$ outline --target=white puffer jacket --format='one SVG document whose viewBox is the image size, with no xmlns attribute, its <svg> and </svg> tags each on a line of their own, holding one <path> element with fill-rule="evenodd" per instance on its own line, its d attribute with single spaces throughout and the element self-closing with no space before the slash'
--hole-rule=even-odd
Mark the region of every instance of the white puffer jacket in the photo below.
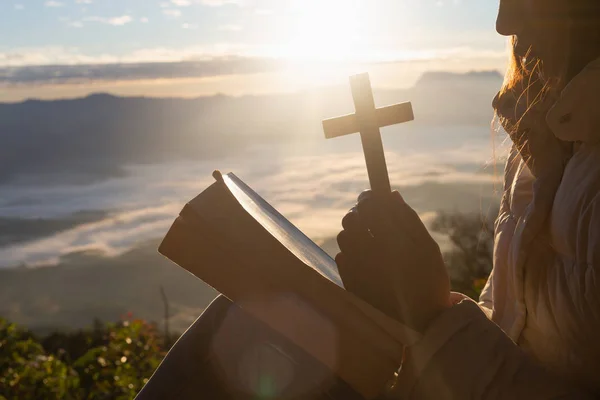
<svg viewBox="0 0 600 400">
<path fill-rule="evenodd" d="M 399 387 L 405 398 L 424 399 L 577 399 L 600 398 L 600 59 L 591 64 L 569 83 L 546 117 L 547 126 L 531 126 L 524 142 L 513 146 L 506 168 L 504 194 L 496 227 L 494 269 L 478 305 L 465 300 L 444 313 L 432 324 L 421 341 L 411 349 L 400 376 Z"/>
</svg>

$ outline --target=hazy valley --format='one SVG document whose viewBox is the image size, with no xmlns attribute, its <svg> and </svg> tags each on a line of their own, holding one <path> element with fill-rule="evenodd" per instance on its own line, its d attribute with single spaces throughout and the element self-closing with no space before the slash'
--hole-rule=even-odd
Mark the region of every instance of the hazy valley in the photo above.
<svg viewBox="0 0 600 400">
<path fill-rule="evenodd" d="M 215 295 L 211 289 L 156 254 L 156 245 L 184 203 L 210 184 L 212 168 L 234 171 L 309 235 L 333 253 L 337 250 L 333 239 L 341 218 L 368 183 L 357 136 L 331 141 L 323 140 L 320 122 L 324 118 L 349 113 L 353 108 L 348 88 L 334 87 L 290 95 L 230 97 L 220 96 L 192 99 L 119 98 L 101 93 L 81 99 L 0 104 L 0 268 L 0 314 L 14 322 L 45 330 L 51 327 L 72 328 L 89 325 L 94 317 L 111 320 L 127 312 L 151 320 L 161 320 L 160 285 L 167 291 L 173 312 L 173 325 L 180 330 L 186 327 Z M 378 105 L 412 100 L 417 121 L 384 130 L 391 180 L 427 222 L 439 211 L 485 212 L 496 200 L 494 181 L 501 172 L 494 169 L 490 124 L 493 116 L 491 100 L 502 81 L 500 74 L 490 72 L 459 75 L 444 73 L 428 73 L 412 89 L 375 92 Z M 501 170 L 502 136 L 497 136 L 497 168 Z"/>
</svg>

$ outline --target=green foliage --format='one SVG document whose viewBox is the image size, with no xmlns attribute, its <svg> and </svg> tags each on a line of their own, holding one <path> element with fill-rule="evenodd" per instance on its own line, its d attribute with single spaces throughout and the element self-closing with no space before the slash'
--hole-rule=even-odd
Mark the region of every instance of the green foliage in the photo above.
<svg viewBox="0 0 600 400">
<path fill-rule="evenodd" d="M 11 399 L 70 399 L 78 385 L 78 378 L 76 373 L 67 365 L 52 355 L 47 355 L 42 346 L 27 334 L 18 330 L 16 326 L 0 318 L 0 398 Z"/>
<path fill-rule="evenodd" d="M 441 213 L 437 216 L 432 225 L 432 230 L 448 237 L 452 245 L 452 249 L 443 255 L 449 270 L 453 290 L 465 294 L 477 301 L 486 283 L 493 266 L 493 244 L 494 234 L 493 221 L 498 212 L 490 212 L 488 216 L 479 214 Z"/>
<path fill-rule="evenodd" d="M 133 399 L 137 393 L 156 369 L 164 356 L 165 351 L 162 347 L 164 340 L 157 332 L 155 326 L 140 320 L 122 321 L 116 324 L 103 325 L 96 322 L 92 330 L 68 334 L 55 333 L 41 341 L 51 345 L 51 352 L 27 332 L 19 330 L 16 326 L 0 318 L 0 400 L 25 399 L 85 399 L 96 400 L 113 399 L 117 400 Z M 87 350 L 82 351 L 82 342 L 88 345 Z M 59 345 L 63 344 L 71 353 Z M 71 356 L 81 353 L 77 358 Z"/>
<path fill-rule="evenodd" d="M 109 340 L 105 346 L 93 348 L 80 358 L 73 365 L 81 380 L 81 386 L 85 388 L 83 398 L 96 400 L 107 399 L 132 399 L 158 366 L 163 356 L 158 337 L 153 326 L 139 320 L 127 321 L 117 325 L 110 325 L 108 331 Z"/>
<path fill-rule="evenodd" d="M 96 321 L 90 330 L 69 333 L 55 332 L 39 340 L 30 333 L 22 330 L 0 318 L 0 400 L 60 399 L 71 400 L 87 399 L 94 400 L 132 400 L 158 366 L 165 354 L 165 349 L 172 344 L 171 339 L 162 337 L 153 325 L 140 320 L 124 320 L 115 324 L 106 324 Z M 448 237 L 453 248 L 444 255 L 450 271 L 453 289 L 477 299 L 485 284 L 492 267 L 493 237 L 493 218 L 484 218 L 480 215 L 456 214 L 439 214 L 432 226 L 433 230 Z"/>
</svg>

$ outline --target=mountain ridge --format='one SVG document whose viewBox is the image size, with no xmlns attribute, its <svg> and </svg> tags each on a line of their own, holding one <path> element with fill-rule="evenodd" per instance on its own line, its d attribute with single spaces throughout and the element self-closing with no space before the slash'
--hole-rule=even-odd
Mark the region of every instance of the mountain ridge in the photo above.
<svg viewBox="0 0 600 400">
<path fill-rule="evenodd" d="M 6 102 L 0 101 L 0 106 L 5 105 L 11 105 L 27 103 L 46 103 L 87 99 L 91 98 L 136 99 L 165 99 L 197 100 L 205 98 L 220 98 L 261 97 L 265 95 L 246 94 L 237 96 L 220 93 L 190 97 L 168 96 L 123 96 L 103 91 L 98 92 L 92 92 L 84 96 L 71 97 L 58 99 L 40 99 L 32 97 L 20 101 L 12 102 Z M 374 90 L 381 91 L 394 91 L 418 88 L 420 84 L 426 83 L 430 80 L 440 81 L 438 80 L 467 79 L 483 79 L 502 80 L 504 76 L 497 70 L 491 69 L 489 70 L 472 70 L 465 72 L 458 72 L 437 70 L 427 71 L 422 74 L 413 86 L 405 89 L 383 89 L 375 87 Z M 339 85 L 329 86 L 320 87 L 320 89 L 346 89 L 345 85 Z M 291 94 L 298 94 L 303 92 L 301 91 Z"/>
<path fill-rule="evenodd" d="M 55 100 L 28 100 L 22 103 L 0 103 L 0 133 L 3 143 L 0 149 L 0 185 L 29 177 L 50 179 L 54 182 L 83 182 L 121 176 L 127 165 L 148 164 L 187 159 L 210 159 L 233 155 L 252 146 L 322 139 L 321 120 L 333 116 L 346 114 L 354 107 L 347 86 L 337 86 L 311 92 L 233 97 L 224 95 L 205 96 L 192 99 L 178 98 L 120 97 L 105 93 L 92 94 L 83 98 Z M 380 105 L 412 101 L 417 125 L 475 125 L 488 126 L 493 117 L 491 102 L 501 83 L 500 74 L 480 72 L 464 74 L 447 74 L 435 84 L 427 84 L 435 75 L 411 89 L 375 89 L 375 98 Z"/>
</svg>

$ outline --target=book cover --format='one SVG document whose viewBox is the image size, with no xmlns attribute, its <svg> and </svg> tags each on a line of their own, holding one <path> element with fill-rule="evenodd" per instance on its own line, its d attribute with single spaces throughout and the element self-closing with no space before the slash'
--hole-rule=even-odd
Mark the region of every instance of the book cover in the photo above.
<svg viewBox="0 0 600 400">
<path fill-rule="evenodd" d="M 185 206 L 167 234 L 159 249 L 160 253 L 208 284 L 297 345 L 328 367 L 366 398 L 375 398 L 401 364 L 403 346 L 412 344 L 419 338 L 419 334 L 389 317 L 351 293 L 345 290 L 334 260 L 330 256 L 235 175 L 215 173 L 216 182 Z"/>
</svg>

